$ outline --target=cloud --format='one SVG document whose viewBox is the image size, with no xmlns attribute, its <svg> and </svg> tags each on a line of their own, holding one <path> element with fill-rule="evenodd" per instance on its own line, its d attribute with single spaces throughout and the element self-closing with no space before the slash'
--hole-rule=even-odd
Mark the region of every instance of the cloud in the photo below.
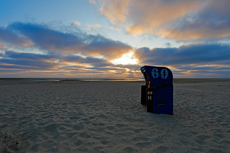
<svg viewBox="0 0 230 153">
<path fill-rule="evenodd" d="M 46 54 L 31 53 L 27 53 L 15 51 L 6 50 L 4 53 L 0 54 L 0 76 L 9 77 L 23 77 L 23 75 L 29 77 L 55 77 L 51 75 L 55 75 L 57 77 L 104 77 L 108 78 L 111 77 L 120 78 L 127 77 L 136 76 L 136 73 L 140 74 L 139 68 L 141 67 L 137 65 L 115 65 L 109 62 L 108 60 L 89 56 L 86 57 L 70 54 L 61 53 L 57 54 L 50 52 Z M 29 74 L 32 73 L 33 75 Z M 126 70 L 129 69 L 129 71 Z"/>
<path fill-rule="evenodd" d="M 181 46 L 178 48 L 156 48 L 152 49 L 146 48 L 141 48 L 137 49 L 136 54 L 136 56 L 142 64 L 169 65 L 173 65 L 194 64 L 220 64 L 226 62 L 226 61 L 230 63 L 229 59 L 230 55 L 230 46 L 228 45 L 216 44 L 194 44 L 190 45 L 185 45 Z"/>
<path fill-rule="evenodd" d="M 85 57 L 85 58 L 81 56 L 76 56 L 70 55 L 72 56 L 65 56 L 67 57 L 63 58 L 63 61 L 71 62 L 75 63 L 79 63 L 83 64 L 85 63 L 89 64 L 94 67 L 97 68 L 108 66 L 112 66 L 112 64 L 103 59 L 91 57 Z"/>
<path fill-rule="evenodd" d="M 165 0 L 154 0 L 156 1 L 142 0 L 144 1 L 133 0 L 132 2 L 133 4 L 130 9 L 129 11 L 128 22 L 130 19 L 131 25 L 127 26 L 126 28 L 127 32 L 133 35 L 140 35 L 151 32 L 156 31 L 162 27 L 167 27 L 167 25 L 171 22 L 180 18 L 184 16 L 188 13 L 192 12 L 195 8 L 199 6 L 201 1 L 199 0 L 190 1 L 178 0 L 171 1 Z"/>
<path fill-rule="evenodd" d="M 29 53 L 23 53 L 12 51 L 5 51 L 4 54 L 0 55 L 2 56 L 1 60 L 0 58 L 1 68 L 5 68 L 12 69 L 10 68 L 18 69 L 22 69 L 39 70 L 52 69 L 57 66 L 58 66 L 58 64 L 54 62 L 50 62 L 56 60 L 58 56 L 52 55 L 48 55 Z"/>
<path fill-rule="evenodd" d="M 87 66 L 94 67 L 92 68 L 98 69 L 107 67 L 108 68 L 112 66 L 113 66 L 113 64 L 106 61 L 106 60 L 98 58 L 90 57 L 85 57 L 68 54 L 69 55 L 63 54 L 51 54 L 53 53 L 47 54 L 46 54 L 25 53 L 13 51 L 5 51 L 4 53 L 0 54 L 1 60 L 0 58 L 0 62 L 2 65 L 1 69 L 2 68 L 18 68 L 23 69 L 23 65 L 26 69 L 40 69 L 44 70 L 48 69 L 52 69 L 54 70 L 60 67 L 65 68 L 63 67 L 75 67 L 75 69 L 80 67 L 83 68 Z M 74 66 L 70 65 L 75 64 Z"/>
<path fill-rule="evenodd" d="M 96 25 L 87 25 L 87 29 L 90 30 L 98 28 L 99 28 L 103 27 L 99 24 L 94 24 Z"/>
<path fill-rule="evenodd" d="M 72 24 L 78 26 L 82 25 L 81 24 L 80 22 L 76 21 L 72 21 Z"/>
<path fill-rule="evenodd" d="M 195 74 L 201 73 L 199 76 L 205 75 L 203 73 L 207 72 L 215 74 L 217 71 L 222 70 L 226 73 L 227 77 L 230 77 L 230 69 L 225 69 L 230 66 L 230 59 L 229 61 L 230 53 L 230 46 L 222 44 L 194 44 L 190 45 L 184 45 L 177 48 L 156 48 L 152 49 L 146 48 L 140 48 L 136 50 L 135 54 L 138 59 L 140 64 L 145 65 L 167 66 L 171 68 L 177 72 L 182 76 L 187 75 L 191 77 L 193 72 Z"/>
<path fill-rule="evenodd" d="M 73 53 L 79 53 L 92 56 L 93 55 L 101 55 L 105 57 L 112 58 L 120 57 L 122 53 L 126 53 L 130 51 L 132 47 L 119 41 L 115 41 L 111 39 L 106 38 L 100 35 L 88 35 L 82 32 L 72 33 L 63 32 L 52 29 L 46 25 L 29 23 L 16 22 L 11 24 L 5 29 L 0 29 L 0 40 L 7 43 L 11 43 L 12 45 L 19 46 L 28 47 L 24 44 L 31 44 L 27 46 L 52 52 Z M 100 27 L 100 25 L 93 25 L 93 27 Z"/>
<path fill-rule="evenodd" d="M 155 35 L 159 35 L 166 38 L 169 38 L 181 41 L 206 40 L 215 39 L 230 38 L 230 8 L 229 10 L 230 0 L 222 0 L 218 1 L 214 0 L 191 0 L 193 1 L 185 0 L 153 0 L 155 1 L 145 0 L 140 1 L 138 0 L 126 0 L 128 1 L 115 0 L 111 1 L 107 0 L 105 1 L 99 1 L 100 7 L 100 12 L 107 17 L 114 24 L 118 25 L 122 24 L 126 27 L 126 32 L 134 36 L 143 35 L 149 33 Z"/>
<path fill-rule="evenodd" d="M 119 29 L 120 28 L 116 27 L 108 26 L 110 27 L 105 27 L 111 29 L 112 30 L 119 31 Z"/>
<path fill-rule="evenodd" d="M 230 70 L 229 66 L 219 65 L 202 65 L 204 66 L 196 65 L 180 65 L 182 66 L 178 66 L 177 69 L 173 70 L 173 72 L 174 76 L 181 77 L 192 77 L 196 78 L 200 77 L 207 78 L 217 78 L 215 77 L 222 78 L 229 78 L 230 76 Z"/>
<path fill-rule="evenodd" d="M 2 57 L 7 58 L 17 59 L 28 60 L 54 60 L 61 57 L 59 56 L 61 55 L 49 54 L 44 54 L 28 53 L 24 53 L 13 51 L 5 51 L 4 54 L 4 56 Z"/>
<path fill-rule="evenodd" d="M 100 12 L 104 15 L 108 17 L 110 21 L 114 24 L 120 24 L 126 22 L 129 24 L 126 28 L 128 33 L 136 35 L 140 35 L 151 31 L 172 21 L 182 17 L 188 13 L 192 11 L 199 6 L 202 1 L 198 0 L 191 1 L 177 0 L 172 1 L 164 0 L 156 0 L 152 1 L 146 0 L 138 1 L 140 0 L 115 0 L 111 1 L 107 0 L 102 0 L 104 1 L 99 1 L 100 6 L 101 4 Z"/>
<path fill-rule="evenodd" d="M 195 14 L 191 14 L 186 16 L 178 21 L 177 20 L 177 24 L 172 25 L 172 26 L 165 29 L 162 29 L 155 33 L 163 36 L 163 37 L 176 39 L 177 40 L 181 40 L 185 41 L 190 40 L 204 40 L 211 39 L 226 38 L 230 37 L 230 21 L 229 14 L 230 16 L 230 11 L 228 6 L 230 5 L 230 1 L 226 0 L 221 0 L 220 2 L 218 1 L 210 0 L 199 10 Z"/>
<path fill-rule="evenodd" d="M 96 4 L 95 0 L 90 0 L 88 1 L 92 4 Z"/>
<path fill-rule="evenodd" d="M 92 28 L 98 28 L 103 27 L 99 24 L 94 24 L 96 25 L 87 25 L 87 27 Z"/>
<path fill-rule="evenodd" d="M 1 30 L 6 34 L 18 38 L 23 38 L 22 40 L 9 38 L 5 39 L 2 37 L 3 41 L 0 44 L 7 44 L 11 43 L 14 47 L 14 51 L 10 50 L 6 50 L 2 53 L 0 53 L 0 76 L 20 77 L 24 75 L 28 77 L 33 76 L 52 77 L 52 75 L 63 77 L 88 77 L 123 77 L 131 72 L 127 73 L 124 67 L 116 66 L 110 62 L 111 60 L 119 57 L 133 49 L 132 47 L 119 41 L 115 41 L 104 37 L 100 35 L 90 35 L 80 32 L 74 33 L 58 31 L 46 25 L 42 24 L 28 23 L 16 22 L 9 25 L 6 29 Z M 24 42 L 32 42 L 32 46 L 30 46 L 25 50 L 31 49 L 30 53 L 26 53 L 23 46 Z M 42 50 L 43 53 L 31 53 L 34 49 Z M 18 46 L 24 52 L 16 51 Z M 99 28 L 99 25 L 95 26 Z"/>
<path fill-rule="evenodd" d="M 144 27 L 140 24 L 137 24 L 136 22 L 136 24 L 128 26 L 127 28 L 126 26 L 126 32 L 133 35 L 133 36 L 137 36 L 142 35 L 148 32 L 148 29 Z"/>
<path fill-rule="evenodd" d="M 100 11 L 103 15 L 107 16 L 110 21 L 114 24 L 122 24 L 126 19 L 126 17 L 127 9 L 131 0 L 100 0 L 98 1 L 101 6 L 100 9 Z"/>
<path fill-rule="evenodd" d="M 110 59 L 114 59 L 119 57 L 123 54 L 131 51 L 129 50 L 132 50 L 132 47 L 119 41 L 114 41 L 110 39 L 108 39 L 100 35 L 88 35 L 86 44 L 83 49 L 85 50 L 83 51 L 91 55 L 103 55 L 109 58 Z"/>
<path fill-rule="evenodd" d="M 7 49 L 7 45 L 6 47 L 4 43 L 0 43 L 0 49 Z"/>
<path fill-rule="evenodd" d="M 78 36 L 68 33 L 63 33 L 49 28 L 48 26 L 37 24 L 25 23 L 17 22 L 10 25 L 9 26 L 15 30 L 16 30 L 28 38 L 34 43 L 35 47 L 39 47 L 38 48 L 47 50 L 52 51 L 58 51 L 69 52 L 77 50 L 79 50 L 84 44 L 83 40 Z"/>
<path fill-rule="evenodd" d="M 3 43 L 8 43 L 14 46 L 16 45 L 17 46 L 29 47 L 33 45 L 33 44 L 28 38 L 23 35 L 20 35 L 16 33 L 10 28 L 0 28 L 0 41 L 5 42 Z"/>
<path fill-rule="evenodd" d="M 102 35 L 89 35 L 80 31 L 71 33 L 71 31 L 65 32 L 51 28 L 48 25 L 17 22 L 9 25 L 5 28 L 0 28 L 0 41 L 1 50 L 5 50 L 5 52 L 0 53 L 0 76 L 6 76 L 5 73 L 15 75 L 20 72 L 20 75 L 24 74 L 30 76 L 29 72 L 36 74 L 40 72 L 40 76 L 50 76 L 54 74 L 58 76 L 66 77 L 70 76 L 81 77 L 87 76 L 96 77 L 141 77 L 141 74 L 139 68 L 144 65 L 152 65 L 167 66 L 172 69 L 175 75 L 183 77 L 213 76 L 221 77 L 221 75 L 225 77 L 230 77 L 230 59 L 230 47 L 228 43 L 223 44 L 219 43 L 211 44 L 199 44 L 183 45 L 177 48 L 170 47 L 170 44 L 166 44 L 168 48 L 141 48 L 135 49 L 124 43 L 103 37 Z M 139 60 L 139 65 L 115 65 L 110 61 L 122 57 L 125 53 L 129 53 L 130 51 L 134 52 L 135 58 Z M 43 54 L 39 53 L 25 53 L 27 49 L 36 50 L 42 50 Z M 14 47 L 14 51 L 8 49 L 9 45 Z M 16 51 L 18 46 L 20 50 L 24 52 Z"/>
<path fill-rule="evenodd" d="M 16 59 L 0 59 L 0 62 L 2 67 L 4 66 L 8 68 L 13 67 L 13 68 L 17 67 L 23 69 L 37 70 L 37 69 L 41 70 L 53 68 L 56 64 L 47 62 L 34 60 Z"/>
<path fill-rule="evenodd" d="M 40 76 L 51 76 L 53 73 L 55 76 L 66 77 L 70 76 L 81 77 L 87 76 L 96 77 L 114 77 L 118 78 L 127 77 L 142 77 L 140 70 L 140 67 L 144 65 L 167 66 L 172 70 L 175 77 L 230 77 L 230 46 L 225 44 L 195 44 L 191 45 L 184 45 L 177 48 L 155 48 L 151 49 L 147 48 L 138 48 L 135 52 L 135 58 L 139 59 L 139 65 L 128 64 L 130 65 L 114 65 L 107 59 L 98 58 L 90 56 L 83 56 L 71 54 L 47 52 L 47 54 L 27 53 L 6 50 L 5 52 L 0 54 L 0 76 L 5 76 L 12 73 L 12 75 L 17 76 L 24 74 L 30 76 L 28 72 L 34 73 Z"/>
</svg>

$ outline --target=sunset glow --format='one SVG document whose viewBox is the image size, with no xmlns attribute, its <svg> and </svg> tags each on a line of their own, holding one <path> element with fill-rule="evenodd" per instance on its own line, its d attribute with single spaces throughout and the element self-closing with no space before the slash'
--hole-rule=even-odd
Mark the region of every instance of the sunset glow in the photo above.
<svg viewBox="0 0 230 153">
<path fill-rule="evenodd" d="M 230 9 L 230 0 L 224 0 L 217 1 L 213 0 L 177 0 L 173 1 L 157 0 L 152 1 L 146 0 L 139 1 L 135 0 L 72 0 L 67 2 L 63 1 L 47 1 L 36 0 L 32 1 L 0 1 L 0 14 L 2 14 L 0 22 L 0 77 L 4 78 L 13 77 L 71 77 L 75 78 L 82 77 L 105 77 L 141 77 L 140 67 L 145 65 L 158 66 L 173 67 L 173 71 L 174 77 L 218 77 L 222 78 L 230 77 Z"/>
<path fill-rule="evenodd" d="M 121 64 L 125 65 L 130 64 L 137 64 L 138 63 L 138 59 L 135 59 L 134 56 L 134 52 L 128 52 L 130 53 L 123 54 L 122 57 L 111 61 L 113 64 Z"/>
</svg>

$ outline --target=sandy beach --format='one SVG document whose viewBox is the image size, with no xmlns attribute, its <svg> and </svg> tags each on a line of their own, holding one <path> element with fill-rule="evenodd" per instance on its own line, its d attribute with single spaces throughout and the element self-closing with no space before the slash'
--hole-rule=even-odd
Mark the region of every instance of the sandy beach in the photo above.
<svg viewBox="0 0 230 153">
<path fill-rule="evenodd" d="M 53 81 L 41 82 L 0 82 L 0 153 L 9 152 L 27 153 L 38 152 L 73 152 L 112 153 L 117 152 L 170 153 L 230 153 L 230 79 L 174 79 L 174 115 L 153 114 L 146 112 L 146 106 L 141 106 L 141 86 L 145 82 L 137 81 L 61 81 L 57 82 Z"/>
</svg>

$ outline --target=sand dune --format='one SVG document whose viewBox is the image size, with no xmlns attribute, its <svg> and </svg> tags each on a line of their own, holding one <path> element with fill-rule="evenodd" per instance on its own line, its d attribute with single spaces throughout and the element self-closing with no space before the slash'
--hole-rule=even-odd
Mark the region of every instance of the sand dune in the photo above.
<svg viewBox="0 0 230 153">
<path fill-rule="evenodd" d="M 174 83 L 174 115 L 167 115 L 147 113 L 145 106 L 140 105 L 140 96 L 141 86 L 145 82 L 90 82 L 72 81 L 50 82 L 38 82 L 0 83 L 0 152 L 93 152 L 142 152 L 191 153 L 195 152 L 226 153 L 230 152 L 230 80 L 193 81 L 189 80 L 176 80 Z"/>
</svg>

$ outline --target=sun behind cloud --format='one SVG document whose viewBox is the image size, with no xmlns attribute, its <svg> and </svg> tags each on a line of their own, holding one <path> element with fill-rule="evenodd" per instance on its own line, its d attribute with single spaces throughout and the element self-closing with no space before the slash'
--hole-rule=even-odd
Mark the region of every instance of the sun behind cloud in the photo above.
<svg viewBox="0 0 230 153">
<path fill-rule="evenodd" d="M 138 59 L 134 58 L 134 52 L 132 51 L 128 53 L 122 55 L 122 57 L 114 60 L 112 60 L 110 61 L 114 64 L 120 64 L 124 65 L 131 64 L 138 64 Z"/>
</svg>

